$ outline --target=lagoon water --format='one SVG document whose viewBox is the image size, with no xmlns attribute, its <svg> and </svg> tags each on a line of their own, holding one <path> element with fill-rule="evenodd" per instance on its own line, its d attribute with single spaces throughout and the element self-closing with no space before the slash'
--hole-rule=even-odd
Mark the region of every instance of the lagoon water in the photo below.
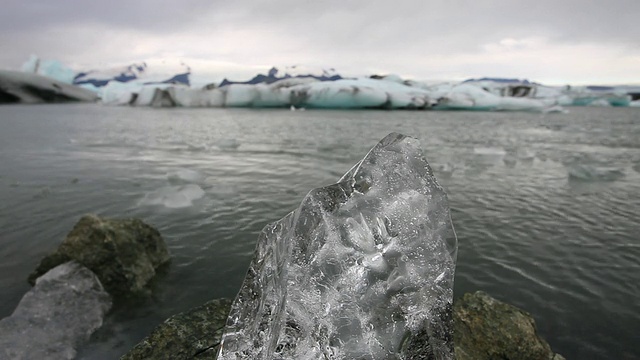
<svg viewBox="0 0 640 360">
<path fill-rule="evenodd" d="M 640 157 L 640 109 L 628 108 L 571 108 L 569 114 L 379 111 L 305 111 L 226 109 L 163 109 L 74 105 L 0 106 L 0 317 L 8 316 L 29 287 L 25 279 L 42 257 L 58 245 L 83 213 L 94 213 L 110 217 L 138 217 L 159 228 L 170 249 L 173 261 L 155 282 L 152 299 L 118 306 L 80 354 L 80 359 L 114 359 L 126 352 L 165 318 L 218 297 L 234 297 L 242 281 L 261 227 L 293 210 L 309 189 L 333 183 L 386 134 L 395 131 L 419 138 L 440 183 L 447 189 L 459 242 L 455 295 L 479 289 L 531 312 L 543 337 L 567 359 L 637 359 L 640 355 Z"/>
</svg>

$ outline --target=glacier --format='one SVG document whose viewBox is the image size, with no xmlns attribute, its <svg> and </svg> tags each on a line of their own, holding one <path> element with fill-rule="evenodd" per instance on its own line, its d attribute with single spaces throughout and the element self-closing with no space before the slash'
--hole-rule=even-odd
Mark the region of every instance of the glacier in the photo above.
<svg viewBox="0 0 640 360">
<path fill-rule="evenodd" d="M 394 74 L 359 77 L 345 77 L 332 68 L 311 68 L 298 65 L 281 68 L 273 67 L 264 74 L 259 74 L 246 81 L 232 81 L 225 78 L 219 83 L 203 82 L 201 78 L 197 83 L 208 83 L 203 87 L 194 86 L 191 80 L 191 68 L 184 63 L 167 65 L 163 62 L 154 64 L 143 62 L 117 67 L 77 72 L 55 60 L 44 60 L 32 55 L 22 67 L 22 71 L 38 74 L 94 91 L 105 105 L 122 105 L 164 107 L 215 107 L 273 108 L 388 109 L 413 109 L 495 111 L 566 112 L 565 106 L 610 106 L 637 107 L 640 96 L 640 86 L 548 86 L 525 79 L 487 77 L 454 82 L 442 82 L 436 83 L 403 79 Z"/>
<path fill-rule="evenodd" d="M 66 84 L 72 84 L 75 76 L 75 71 L 68 67 L 58 60 L 45 60 L 41 59 L 35 55 L 31 55 L 29 58 L 21 67 L 22 72 L 32 73 L 51 78 Z"/>
<path fill-rule="evenodd" d="M 297 209 L 280 220 L 265 227 L 259 236 L 256 250 L 243 284 L 229 314 L 218 356 L 220 360 L 239 359 L 453 359 L 452 326 L 452 302 L 457 243 L 445 192 L 436 180 L 417 139 L 392 132 L 375 146 L 335 184 L 311 190 Z"/>
<path fill-rule="evenodd" d="M 104 104 L 164 107 L 234 107 L 267 108 L 271 107 L 288 108 L 367 109 L 424 109 L 447 110 L 474 110 L 497 111 L 504 110 L 545 111 L 558 105 L 553 99 L 537 99 L 504 97 L 496 95 L 475 86 L 462 84 L 456 85 L 437 86 L 429 88 L 413 86 L 385 79 L 360 78 L 329 81 L 322 81 L 312 78 L 287 78 L 268 84 L 232 84 L 215 88 L 204 88 L 200 89 L 173 85 L 126 86 L 109 83 L 103 90 L 102 100 Z"/>
<path fill-rule="evenodd" d="M 93 91 L 102 96 L 102 88 L 112 83 L 121 85 L 126 84 L 131 88 L 139 88 L 145 85 L 164 85 L 179 84 L 189 86 L 191 71 L 190 67 L 183 63 L 166 65 L 164 60 L 159 64 L 149 64 L 145 62 L 135 63 L 124 66 L 118 66 L 89 70 L 77 71 L 57 60 L 47 59 L 42 59 L 35 55 L 31 55 L 21 67 L 22 72 L 37 74 L 68 84 L 76 85 Z M 162 67 L 171 69 L 169 70 L 156 70 Z"/>
</svg>

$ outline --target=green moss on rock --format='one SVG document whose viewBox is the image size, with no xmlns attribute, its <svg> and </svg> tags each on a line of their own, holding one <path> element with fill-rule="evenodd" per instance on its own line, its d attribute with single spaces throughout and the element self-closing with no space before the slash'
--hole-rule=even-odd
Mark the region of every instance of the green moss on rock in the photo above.
<svg viewBox="0 0 640 360">
<path fill-rule="evenodd" d="M 75 260 L 95 273 L 105 288 L 112 296 L 117 297 L 145 293 L 145 286 L 155 276 L 157 268 L 169 261 L 169 254 L 165 243 L 157 230 L 138 219 L 105 219 L 92 215 L 86 215 L 81 218 L 55 252 L 45 257 L 37 268 L 28 278 L 30 283 L 34 285 L 36 279 L 52 268 L 70 260 Z"/>
<path fill-rule="evenodd" d="M 456 360 L 488 360 L 492 359 L 511 360 L 564 360 L 562 356 L 554 353 L 547 342 L 538 336 L 534 319 L 526 312 L 514 306 L 501 302 L 482 292 L 468 293 L 454 303 L 454 337 Z"/>
<path fill-rule="evenodd" d="M 215 359 L 222 334 L 231 305 L 231 301 L 227 299 L 216 299 L 183 313 L 171 317 L 155 329 L 150 335 L 135 346 L 130 352 L 123 356 L 120 360 L 171 360 L 194 359 L 202 360 Z"/>
</svg>

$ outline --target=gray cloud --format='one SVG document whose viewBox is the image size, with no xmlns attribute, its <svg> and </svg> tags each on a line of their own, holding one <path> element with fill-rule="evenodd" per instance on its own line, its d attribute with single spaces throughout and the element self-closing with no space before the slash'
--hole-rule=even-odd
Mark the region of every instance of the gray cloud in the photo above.
<svg viewBox="0 0 640 360">
<path fill-rule="evenodd" d="M 506 38 L 520 39 L 540 36 L 558 45 L 597 44 L 625 49 L 632 55 L 640 53 L 640 28 L 635 24 L 640 16 L 640 3 L 636 0 L 613 0 L 606 2 L 590 0 L 538 1 L 468 0 L 396 1 L 380 3 L 357 0 L 304 1 L 300 0 L 236 1 L 187 0 L 182 2 L 149 0 L 131 1 L 90 2 L 81 0 L 35 1 L 5 0 L 0 18 L 0 67 L 16 66 L 31 53 L 57 57 L 69 62 L 85 63 L 101 59 L 105 62 L 116 62 L 165 51 L 174 51 L 186 56 L 259 64 L 275 60 L 291 63 L 314 62 L 360 68 L 368 64 L 373 67 L 402 66 L 402 60 L 412 61 L 407 68 L 420 66 L 421 59 L 442 56 L 456 57 L 483 53 L 486 44 L 496 43 Z M 167 43 L 145 52 L 145 45 L 152 39 L 167 39 Z"/>
</svg>

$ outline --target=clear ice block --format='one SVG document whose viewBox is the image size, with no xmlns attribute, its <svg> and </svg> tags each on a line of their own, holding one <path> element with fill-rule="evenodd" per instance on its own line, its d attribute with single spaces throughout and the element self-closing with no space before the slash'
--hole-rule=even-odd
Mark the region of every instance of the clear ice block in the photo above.
<svg viewBox="0 0 640 360">
<path fill-rule="evenodd" d="M 453 359 L 452 320 L 451 314 L 457 242 L 450 218 L 447 196 L 434 177 L 416 139 L 393 133 L 382 140 L 335 184 L 310 191 L 298 208 L 279 221 L 266 226 L 260 234 L 255 254 L 241 289 L 233 304 L 223 336 L 218 359 Z"/>
</svg>

